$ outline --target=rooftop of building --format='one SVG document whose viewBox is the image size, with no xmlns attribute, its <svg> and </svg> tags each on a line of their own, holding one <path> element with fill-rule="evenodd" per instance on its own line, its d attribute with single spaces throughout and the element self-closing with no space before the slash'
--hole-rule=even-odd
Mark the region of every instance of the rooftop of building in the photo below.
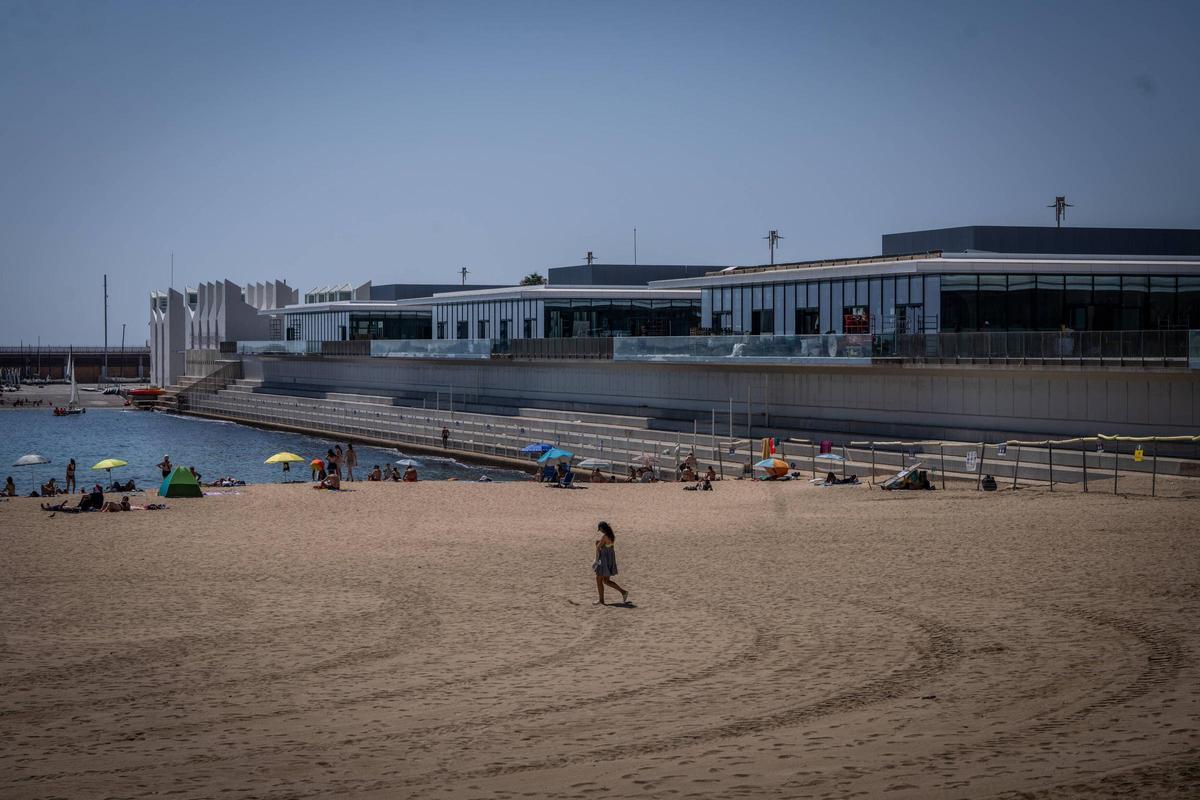
<svg viewBox="0 0 1200 800">
<path fill-rule="evenodd" d="M 548 268 L 547 281 L 552 286 L 645 286 L 654 281 L 699 277 L 715 270 L 723 269 L 725 265 L 619 264 L 593 263 Z"/>
<path fill-rule="evenodd" d="M 885 256 L 935 251 L 962 252 L 974 251 L 995 253 L 1084 256 L 1089 255 L 1118 256 L 1200 256 L 1200 229 L 1010 226 L 973 225 L 966 226 L 883 234 L 881 252 Z"/>
</svg>

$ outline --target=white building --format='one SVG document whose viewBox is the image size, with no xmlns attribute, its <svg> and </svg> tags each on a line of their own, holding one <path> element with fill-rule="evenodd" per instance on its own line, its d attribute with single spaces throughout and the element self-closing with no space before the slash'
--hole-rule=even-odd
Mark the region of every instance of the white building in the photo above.
<svg viewBox="0 0 1200 800">
<path fill-rule="evenodd" d="M 150 325 L 151 379 L 154 384 L 165 387 L 174 384 L 185 372 L 186 350 L 218 351 L 224 341 L 282 339 L 282 319 L 275 315 L 259 315 L 260 311 L 281 308 L 298 302 L 298 292 L 283 281 L 258 282 L 241 286 L 226 279 L 185 288 L 184 294 L 174 290 L 152 292 Z"/>
</svg>

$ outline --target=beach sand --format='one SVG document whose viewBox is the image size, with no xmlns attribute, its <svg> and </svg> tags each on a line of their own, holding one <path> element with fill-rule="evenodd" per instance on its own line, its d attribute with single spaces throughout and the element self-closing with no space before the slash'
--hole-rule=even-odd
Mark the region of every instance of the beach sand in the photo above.
<svg viewBox="0 0 1200 800">
<path fill-rule="evenodd" d="M 358 484 L 341 493 L 315 492 L 303 485 L 249 487 L 236 494 L 170 502 L 168 511 L 47 517 L 32 498 L 0 502 L 0 797 L 274 798 L 755 797 L 1019 798 L 1200 796 L 1200 500 L 1032 490 L 987 494 L 964 490 L 887 493 L 865 487 L 820 489 L 803 484 L 720 483 L 713 493 L 682 492 L 677 485 L 597 486 L 562 492 L 533 484 Z M 619 576 L 637 607 L 593 606 L 592 541 L 600 518 L 616 528 Z"/>
</svg>

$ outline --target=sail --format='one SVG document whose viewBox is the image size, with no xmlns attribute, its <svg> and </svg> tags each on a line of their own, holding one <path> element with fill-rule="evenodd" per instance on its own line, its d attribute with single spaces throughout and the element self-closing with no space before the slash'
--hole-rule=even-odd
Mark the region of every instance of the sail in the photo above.
<svg viewBox="0 0 1200 800">
<path fill-rule="evenodd" d="M 70 372 L 71 384 L 70 397 L 68 406 L 72 408 L 78 406 L 78 394 L 77 387 L 73 365 L 73 359 L 69 359 L 68 364 L 68 371 Z"/>
</svg>

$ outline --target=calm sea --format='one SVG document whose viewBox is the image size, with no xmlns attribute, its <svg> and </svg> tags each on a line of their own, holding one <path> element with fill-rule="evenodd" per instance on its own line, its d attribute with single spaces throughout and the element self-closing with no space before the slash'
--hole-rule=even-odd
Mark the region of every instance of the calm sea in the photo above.
<svg viewBox="0 0 1200 800">
<path fill-rule="evenodd" d="M 92 472 L 89 467 L 105 458 L 120 458 L 130 465 L 113 471 L 113 478 L 124 481 L 132 477 L 140 488 L 157 487 L 162 478 L 155 465 L 168 453 L 175 466 L 194 466 L 205 482 L 227 475 L 252 483 L 280 482 L 281 466 L 263 464 L 264 459 L 283 450 L 310 459 L 323 456 L 338 441 L 299 434 L 258 429 L 237 424 L 134 410 L 90 409 L 85 414 L 54 418 L 50 409 L 0 411 L 0 478 L 12 474 L 20 491 L 28 494 L 31 468 L 43 482 L 52 475 L 62 482 L 68 459 L 76 459 L 78 484 L 82 485 L 91 478 L 106 484 L 106 472 Z M 450 459 L 414 454 L 421 479 L 444 479 L 477 480 L 482 474 L 498 481 L 521 480 L 521 473 L 505 469 L 467 465 Z M 356 445 L 359 465 L 356 474 L 409 455 L 399 450 Z M 21 456 L 31 452 L 43 455 L 53 463 L 36 467 L 10 467 Z M 307 465 L 293 464 L 291 479 L 311 477 Z"/>
</svg>

